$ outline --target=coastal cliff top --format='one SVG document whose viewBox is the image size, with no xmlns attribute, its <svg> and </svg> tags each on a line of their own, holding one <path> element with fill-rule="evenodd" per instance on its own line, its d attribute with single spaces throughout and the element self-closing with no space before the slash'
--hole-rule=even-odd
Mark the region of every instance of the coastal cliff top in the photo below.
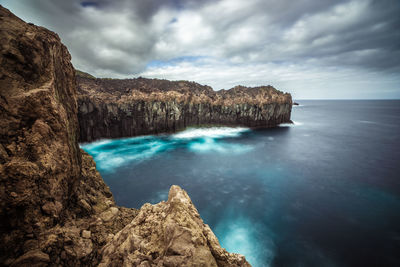
<svg viewBox="0 0 400 267">
<path fill-rule="evenodd" d="M 87 73 L 77 71 L 76 76 L 79 96 L 89 97 L 100 101 L 117 103 L 121 102 L 142 100 L 145 101 L 171 101 L 201 103 L 212 103 L 216 105 L 229 105 L 245 103 L 250 104 L 292 103 L 291 94 L 282 92 L 269 85 L 265 86 L 253 87 L 237 86 L 228 90 L 223 89 L 219 91 L 215 91 L 209 86 L 199 84 L 195 82 L 187 81 L 172 81 L 160 79 L 150 79 L 141 77 L 132 79 L 121 79 L 97 78 Z"/>
</svg>

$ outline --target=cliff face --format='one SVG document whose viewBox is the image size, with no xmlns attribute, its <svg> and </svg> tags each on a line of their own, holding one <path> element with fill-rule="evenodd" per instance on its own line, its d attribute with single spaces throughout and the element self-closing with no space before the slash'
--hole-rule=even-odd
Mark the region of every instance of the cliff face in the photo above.
<svg viewBox="0 0 400 267">
<path fill-rule="evenodd" d="M 76 91 L 74 83 L 74 74 L 68 51 L 61 43 L 57 35 L 42 28 L 27 24 L 15 17 L 5 9 L 1 9 L 0 18 L 0 51 L 1 55 L 0 74 L 0 102 L 1 109 L 0 118 L 0 164 L 1 202 L 0 221 L 2 231 L 7 233 L 0 244 L 2 249 L 19 255 L 23 250 L 22 243 L 44 229 L 57 223 L 67 216 L 69 198 L 72 196 L 75 184 L 79 182 L 81 167 L 81 159 L 78 144 Z M 18 244 L 16 249 L 14 242 Z"/>
<path fill-rule="evenodd" d="M 95 223 L 99 214 L 115 206 L 111 193 L 95 169 L 95 165 L 91 157 L 78 148 L 78 127 L 75 76 L 67 48 L 62 44 L 56 34 L 43 28 L 27 24 L 0 6 L 0 180 L 0 264 L 17 266 L 35 263 L 39 264 L 56 263 L 72 265 L 95 262 L 100 258 L 98 251 L 105 243 L 108 234 L 116 233 L 137 214 L 135 210 L 123 209 L 117 217 L 121 220 L 109 222 L 107 225 Z M 92 231 L 100 230 L 90 238 L 83 238 L 82 230 Z"/>
<path fill-rule="evenodd" d="M 113 79 L 98 79 L 82 74 L 77 76 L 80 135 L 80 141 L 84 142 L 102 138 L 112 138 L 177 131 L 188 126 L 205 125 L 219 125 L 257 127 L 272 127 L 284 122 L 290 122 L 292 103 L 291 95 L 281 92 L 270 86 L 250 88 L 238 86 L 229 90 L 213 91 L 211 87 L 201 85 L 196 83 L 184 81 L 172 81 L 142 78 L 121 80 Z"/>
<path fill-rule="evenodd" d="M 180 250 L 170 252 L 166 242 L 173 247 L 178 247 L 182 244 L 188 245 L 192 252 L 207 255 L 207 263 L 203 266 L 213 266 L 215 262 L 221 266 L 247 266 L 244 257 L 228 253 L 220 247 L 216 238 L 202 221 L 183 189 L 173 187 L 173 195 L 186 196 L 153 206 L 146 204 L 140 211 L 116 206 L 111 193 L 98 172 L 92 158 L 78 147 L 77 97 L 74 69 L 70 62 L 70 55 L 55 33 L 24 22 L 0 6 L 0 266 L 46 266 L 50 265 L 75 266 L 93 266 L 99 263 L 118 265 L 122 259 L 115 256 L 124 253 L 127 262 L 143 262 L 142 266 L 154 266 L 160 262 L 196 262 L 199 258 Z M 172 217 L 181 218 L 188 216 L 194 221 L 189 225 L 178 222 L 170 224 Z M 126 235 L 141 243 L 128 243 L 123 242 Z M 171 232 L 170 239 L 163 235 L 165 229 Z M 186 231 L 182 238 L 175 236 L 181 231 Z M 151 235 L 139 234 L 148 231 Z"/>
</svg>

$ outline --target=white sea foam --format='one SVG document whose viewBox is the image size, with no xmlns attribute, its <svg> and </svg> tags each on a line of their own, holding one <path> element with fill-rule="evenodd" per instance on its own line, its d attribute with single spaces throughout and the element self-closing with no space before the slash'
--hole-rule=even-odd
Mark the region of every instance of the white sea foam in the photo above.
<svg viewBox="0 0 400 267">
<path fill-rule="evenodd" d="M 292 121 L 292 123 L 282 123 L 278 125 L 281 127 L 292 127 L 304 125 L 302 124 L 304 123 L 296 121 Z"/>
<path fill-rule="evenodd" d="M 111 154 L 106 157 L 101 158 L 97 157 L 98 158 L 95 157 L 97 164 L 101 170 L 110 171 L 123 165 L 127 162 L 127 159 L 122 157 L 119 157 Z"/>
<path fill-rule="evenodd" d="M 240 134 L 244 132 L 249 131 L 249 128 L 239 127 L 211 127 L 209 128 L 194 128 L 188 129 L 176 134 L 172 135 L 173 138 L 182 139 L 189 139 L 207 137 L 214 138 L 235 137 L 239 136 Z"/>
<path fill-rule="evenodd" d="M 164 136 L 145 136 L 129 138 L 115 139 L 106 139 L 86 144 L 81 144 L 81 147 L 94 157 L 97 165 L 100 170 L 108 173 L 112 172 L 117 168 L 124 166 L 131 163 L 137 163 L 154 157 L 160 153 L 174 149 L 181 145 L 185 146 L 188 150 L 198 153 L 212 153 L 235 154 L 245 153 L 254 147 L 248 145 L 225 142 L 222 140 L 216 140 L 226 137 L 237 137 L 242 133 L 250 130 L 246 128 L 213 127 L 211 128 L 201 128 L 189 129 L 179 133 L 172 135 L 168 139 Z"/>
<path fill-rule="evenodd" d="M 84 143 L 80 144 L 80 147 L 84 149 L 89 149 L 87 150 L 93 149 L 97 147 L 111 143 L 114 140 L 110 139 L 101 139 L 91 143 Z"/>
<path fill-rule="evenodd" d="M 200 153 L 219 152 L 217 153 L 228 154 L 240 154 L 245 153 L 251 150 L 253 147 L 248 145 L 240 144 L 235 144 L 218 141 L 214 139 L 208 137 L 206 138 L 202 138 L 201 140 L 197 141 L 193 141 L 193 142 L 189 144 L 189 149 L 194 152 Z"/>
<path fill-rule="evenodd" d="M 136 138 L 131 138 L 111 140 L 104 140 L 81 146 L 93 156 L 99 169 L 106 172 L 111 172 L 115 169 L 134 161 L 139 162 L 153 157 L 161 151 L 165 151 L 172 147 L 173 144 L 151 137 L 134 137 Z"/>
<path fill-rule="evenodd" d="M 249 219 L 242 216 L 236 216 L 229 212 L 224 216 L 225 218 L 216 227 L 215 231 L 220 240 L 222 246 L 229 251 L 246 255 L 246 259 L 254 266 L 265 266 L 265 264 L 271 264 L 275 249 L 272 241 L 267 236 L 263 237 L 263 241 L 268 244 L 268 250 L 260 251 L 257 246 L 259 235 L 259 226 Z"/>
</svg>

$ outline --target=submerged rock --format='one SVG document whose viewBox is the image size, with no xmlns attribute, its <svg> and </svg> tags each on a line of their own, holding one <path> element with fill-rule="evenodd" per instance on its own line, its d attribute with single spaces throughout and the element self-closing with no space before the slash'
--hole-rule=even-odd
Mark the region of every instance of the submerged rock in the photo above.
<svg viewBox="0 0 400 267">
<path fill-rule="evenodd" d="M 78 142 L 77 96 L 74 70 L 67 49 L 56 34 L 44 28 L 25 23 L 0 5 L 0 266 L 95 266 L 99 263 L 117 265 L 122 261 L 145 264 L 145 258 L 150 265 L 157 260 L 167 265 L 177 263 L 204 263 L 210 266 L 217 264 L 223 266 L 248 265 L 243 256 L 228 253 L 220 247 L 216 238 L 204 223 L 185 192 L 177 187 L 172 188 L 168 202 L 152 206 L 146 203 L 140 211 L 116 206 L 112 195 L 99 173 L 91 156 L 79 149 Z M 126 237 L 132 237 L 132 244 L 120 243 Z M 127 259 L 119 259 L 114 255 L 125 255 Z M 89 104 L 88 111 L 92 109 Z"/>
<path fill-rule="evenodd" d="M 214 125 L 257 127 L 274 127 L 281 123 L 289 122 L 291 113 L 292 101 L 290 94 L 281 92 L 270 86 L 264 86 L 251 88 L 240 86 L 227 90 L 214 91 L 211 87 L 187 81 L 172 81 L 142 78 L 121 80 L 117 79 L 97 79 L 86 74 L 79 72 L 77 76 L 80 135 L 80 140 L 84 142 L 102 138 L 114 138 L 176 131 L 191 126 Z"/>
</svg>

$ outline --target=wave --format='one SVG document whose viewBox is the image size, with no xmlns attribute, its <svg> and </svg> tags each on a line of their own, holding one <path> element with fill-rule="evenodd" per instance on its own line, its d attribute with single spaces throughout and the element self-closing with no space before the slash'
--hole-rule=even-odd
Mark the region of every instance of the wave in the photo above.
<svg viewBox="0 0 400 267">
<path fill-rule="evenodd" d="M 291 127 L 300 126 L 304 124 L 304 123 L 296 121 L 292 121 L 292 123 L 283 123 L 279 124 L 279 127 Z"/>
<path fill-rule="evenodd" d="M 249 128 L 239 127 L 211 127 L 207 128 L 194 128 L 188 129 L 176 134 L 173 134 L 172 137 L 178 139 L 189 139 L 207 137 L 214 138 L 237 137 L 241 135 L 241 134 L 250 130 Z"/>
<path fill-rule="evenodd" d="M 214 139 L 210 138 L 203 138 L 200 140 L 191 142 L 188 147 L 192 152 L 203 153 L 216 152 L 224 154 L 240 154 L 245 153 L 251 150 L 253 147 L 249 145 L 239 144 L 235 144 L 223 142 L 218 142 Z"/>
<path fill-rule="evenodd" d="M 81 148 L 93 156 L 99 170 L 108 173 L 112 173 L 116 169 L 124 166 L 128 164 L 137 163 L 153 158 L 161 153 L 179 148 L 184 148 L 194 153 L 211 153 L 232 154 L 232 155 L 245 153 L 251 150 L 253 147 L 249 145 L 227 142 L 219 139 L 237 137 L 251 129 L 245 128 L 215 127 L 209 128 L 192 128 L 169 136 L 165 135 L 159 136 L 145 136 L 128 138 L 114 139 L 104 139 L 91 143 L 81 144 Z"/>
<path fill-rule="evenodd" d="M 108 173 L 113 172 L 113 170 L 132 162 L 139 162 L 153 157 L 159 153 L 173 148 L 173 144 L 162 140 L 158 140 L 153 137 L 152 138 L 134 137 L 135 138 L 120 139 L 96 142 L 84 145 L 80 147 L 93 156 L 99 170 Z"/>
<path fill-rule="evenodd" d="M 229 251 L 245 255 L 248 262 L 254 266 L 270 266 L 274 257 L 275 251 L 276 250 L 275 245 L 270 235 L 266 235 L 262 233 L 263 226 L 259 225 L 257 222 L 253 221 L 247 216 L 239 215 L 233 211 L 231 207 L 228 207 L 227 211 L 223 213 L 223 216 L 220 222 L 216 226 L 214 231 L 220 240 L 221 246 Z M 265 244 L 265 249 L 261 250 L 256 246 L 262 242 Z"/>
</svg>

